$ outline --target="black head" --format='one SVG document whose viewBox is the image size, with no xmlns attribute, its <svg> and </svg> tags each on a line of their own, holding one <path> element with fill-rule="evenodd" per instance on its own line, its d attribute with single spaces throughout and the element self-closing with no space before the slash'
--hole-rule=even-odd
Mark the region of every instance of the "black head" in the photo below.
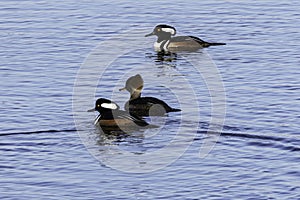
<svg viewBox="0 0 300 200">
<path fill-rule="evenodd" d="M 145 35 L 145 37 L 146 37 L 150 36 L 155 35 L 159 37 L 160 36 L 166 35 L 175 36 L 176 34 L 176 29 L 173 27 L 169 25 L 163 24 L 159 24 L 161 25 L 157 25 L 154 29 L 152 33 Z"/>
<path fill-rule="evenodd" d="M 97 99 L 97 100 L 95 104 L 95 108 L 94 108 L 90 110 L 88 110 L 88 112 L 97 111 L 101 113 L 102 112 L 112 110 L 118 110 L 119 108 L 119 106 L 114 102 L 104 98 L 101 98 Z"/>
<path fill-rule="evenodd" d="M 140 97 L 142 89 L 143 89 L 143 85 L 144 83 L 142 78 L 140 74 L 134 75 L 127 79 L 125 87 L 120 89 L 120 91 L 125 89 L 130 93 L 131 97 L 131 98 L 135 98 Z"/>
</svg>

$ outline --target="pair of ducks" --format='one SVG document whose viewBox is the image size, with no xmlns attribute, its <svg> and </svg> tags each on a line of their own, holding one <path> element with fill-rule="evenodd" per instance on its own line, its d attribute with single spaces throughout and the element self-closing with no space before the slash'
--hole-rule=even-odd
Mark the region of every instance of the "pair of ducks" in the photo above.
<svg viewBox="0 0 300 200">
<path fill-rule="evenodd" d="M 179 109 L 171 108 L 167 103 L 154 97 L 141 97 L 141 92 L 143 88 L 143 78 L 138 74 L 131 77 L 126 81 L 125 87 L 119 90 L 126 90 L 131 93 L 130 100 L 125 105 L 125 111 L 120 110 L 120 107 L 114 102 L 110 100 L 102 98 L 98 99 L 95 104 L 95 108 L 88 111 L 97 111 L 100 113 L 94 123 L 103 127 L 115 127 L 136 125 L 143 127 L 150 125 L 141 117 L 146 116 L 161 116 L 169 112 L 173 112 L 182 111 Z M 158 40 L 154 44 L 155 51 L 162 52 L 191 51 L 212 46 L 225 45 L 225 43 L 206 42 L 195 36 L 183 36 L 171 37 L 176 35 L 176 29 L 169 25 L 161 24 L 156 26 L 150 34 L 145 35 L 145 37 L 156 35 Z"/>
<path fill-rule="evenodd" d="M 120 109 L 119 105 L 112 101 L 104 98 L 99 98 L 95 104 L 95 108 L 88 110 L 89 112 L 96 111 L 100 113 L 95 120 L 95 125 L 99 125 L 102 127 L 118 127 L 135 126 L 144 127 L 150 125 L 141 117 L 146 116 L 162 116 L 170 112 L 177 112 L 182 110 L 173 108 L 163 101 L 157 98 L 153 97 L 141 97 L 141 92 L 143 88 L 143 81 L 142 76 L 138 74 L 131 77 L 126 81 L 126 86 L 119 91 L 126 90 L 130 93 L 130 99 L 126 103 L 124 107 L 126 111 Z"/>
</svg>

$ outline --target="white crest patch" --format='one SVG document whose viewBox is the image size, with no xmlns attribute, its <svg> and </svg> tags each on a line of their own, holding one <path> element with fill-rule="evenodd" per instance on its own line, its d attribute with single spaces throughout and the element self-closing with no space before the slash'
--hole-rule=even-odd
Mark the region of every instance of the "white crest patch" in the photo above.
<svg viewBox="0 0 300 200">
<path fill-rule="evenodd" d="M 175 35 L 176 33 L 176 31 L 174 29 L 170 28 L 162 28 L 161 30 L 165 32 L 168 32 L 172 34 L 170 35 Z"/>
<path fill-rule="evenodd" d="M 114 103 L 103 103 L 102 102 L 101 107 L 109 109 L 113 109 L 114 110 L 118 108 L 118 106 Z"/>
</svg>

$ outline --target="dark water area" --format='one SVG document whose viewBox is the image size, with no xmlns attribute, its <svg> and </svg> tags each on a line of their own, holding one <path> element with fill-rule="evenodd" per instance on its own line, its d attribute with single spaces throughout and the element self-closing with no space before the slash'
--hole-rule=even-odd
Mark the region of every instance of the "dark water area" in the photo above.
<svg viewBox="0 0 300 200">
<path fill-rule="evenodd" d="M 300 199 L 300 174 L 299 170 L 300 154 L 299 122 L 300 118 L 300 88 L 299 55 L 300 35 L 299 31 L 300 17 L 299 1 L 288 0 L 283 2 L 271 0 L 254 2 L 246 0 L 165 2 L 157 1 L 138 2 L 124 1 L 28 1 L 0 1 L 0 55 L 1 59 L 0 72 L 0 117 L 0 199 L 296 199 Z M 156 128 L 135 131 L 126 136 L 104 134 L 92 124 L 97 114 L 86 112 L 98 97 L 112 99 L 122 107 L 129 97 L 128 92 L 119 92 L 128 77 L 138 73 L 142 75 L 145 83 L 143 95 L 162 99 L 174 107 L 180 107 L 183 111 L 163 117 L 146 118 L 150 123 L 160 125 Z M 151 32 L 154 26 L 161 23 L 171 24 L 176 27 L 178 35 L 195 35 L 207 41 L 226 42 L 226 46 L 212 47 L 194 52 L 180 52 L 176 54 L 160 56 L 152 50 L 155 37 L 144 38 L 144 35 Z"/>
</svg>

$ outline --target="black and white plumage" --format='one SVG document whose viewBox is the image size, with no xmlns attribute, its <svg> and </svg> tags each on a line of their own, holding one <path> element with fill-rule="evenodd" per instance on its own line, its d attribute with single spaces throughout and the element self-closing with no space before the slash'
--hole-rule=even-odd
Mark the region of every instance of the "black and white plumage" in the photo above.
<svg viewBox="0 0 300 200">
<path fill-rule="evenodd" d="M 170 112 L 176 112 L 181 111 L 180 109 L 176 109 L 169 106 L 168 104 L 161 100 L 157 98 L 153 97 L 141 97 L 141 92 L 143 88 L 143 83 L 144 83 L 142 78 L 141 75 L 137 74 L 137 75 L 131 77 L 127 80 L 124 88 L 120 89 L 120 91 L 122 90 L 126 90 L 130 93 L 130 97 L 129 101 L 126 102 L 124 108 L 132 114 L 134 115 L 141 116 L 162 116 Z"/>
<path fill-rule="evenodd" d="M 155 35 L 157 36 L 157 40 L 154 44 L 154 49 L 159 52 L 162 51 L 168 52 L 169 51 L 186 51 L 184 50 L 191 51 L 196 50 L 202 48 L 210 47 L 211 46 L 226 45 L 226 43 L 207 42 L 197 37 L 193 36 L 181 36 L 171 37 L 176 35 L 176 29 L 173 27 L 169 25 L 164 24 L 160 24 L 155 27 L 153 31 L 149 34 L 145 35 L 145 37 Z"/>
<path fill-rule="evenodd" d="M 95 120 L 95 125 L 99 125 L 102 127 L 120 127 L 133 126 L 135 125 L 144 127 L 148 125 L 149 125 L 146 121 L 134 115 L 132 115 L 125 111 L 119 110 L 119 106 L 114 102 L 107 99 L 102 98 L 98 98 L 95 104 L 95 108 L 88 110 L 88 112 L 97 111 L 100 113 L 96 119 Z"/>
</svg>

